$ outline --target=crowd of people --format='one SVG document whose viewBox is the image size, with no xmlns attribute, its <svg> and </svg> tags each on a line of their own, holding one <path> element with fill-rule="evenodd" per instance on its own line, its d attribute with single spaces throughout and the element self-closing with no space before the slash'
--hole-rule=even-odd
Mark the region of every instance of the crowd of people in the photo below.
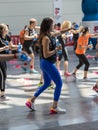
<svg viewBox="0 0 98 130">
<path fill-rule="evenodd" d="M 25 25 L 23 30 L 20 31 L 20 41 L 23 47 L 21 51 L 19 52 L 18 53 L 19 46 L 13 44 L 9 35 L 9 30 L 7 25 L 5 24 L 0 24 L 0 91 L 1 89 L 0 95 L 0 99 L 4 100 L 5 98 L 6 100 L 5 89 L 5 85 L 7 76 L 6 71 L 7 73 L 7 68 L 6 61 L 14 58 L 18 58 L 21 56 L 20 55 L 24 54 L 28 57 L 30 57 L 30 62 L 27 62 L 27 60 L 24 60 L 22 67 L 22 69 L 26 72 L 37 74 L 39 73 L 36 69 L 35 71 L 34 62 L 35 56 L 34 51 L 34 47 L 37 43 L 37 45 L 40 51 L 39 52 L 40 66 L 39 64 L 41 71 L 41 75 L 40 84 L 38 88 L 32 97 L 26 101 L 26 106 L 30 109 L 35 110 L 35 101 L 40 94 L 52 84 L 55 84 L 54 92 L 54 96 L 53 103 L 50 108 L 50 112 L 51 114 L 55 114 L 61 112 L 65 113 L 67 109 L 63 109 L 59 107 L 58 108 L 58 103 L 60 96 L 62 88 L 62 84 L 63 84 L 60 73 L 60 63 L 63 56 L 64 60 L 64 76 L 67 77 L 72 77 L 74 82 L 75 79 L 76 81 L 76 73 L 84 63 L 85 67 L 84 68 L 84 73 L 83 80 L 87 80 L 88 79 L 88 75 L 87 75 L 89 68 L 90 63 L 89 62 L 85 54 L 86 50 L 93 47 L 91 44 L 89 46 L 89 38 L 94 36 L 98 36 L 98 34 L 91 34 L 88 27 L 79 26 L 75 23 L 72 24 L 70 21 L 66 20 L 62 23 L 54 24 L 54 20 L 50 17 L 45 17 L 42 21 L 40 26 L 37 26 L 37 20 L 33 18 L 29 20 L 29 25 Z M 66 46 L 65 46 L 69 38 L 73 39 L 74 43 L 74 51 L 79 61 L 79 63 L 75 68 L 72 73 L 70 71 L 69 73 L 68 62 L 68 54 Z M 97 93 L 98 91 L 98 80 L 93 88 Z M 13 53 L 8 53 L 13 50 L 17 50 Z M 97 43 L 96 48 L 97 49 L 98 48 L 98 44 Z M 96 55 L 95 60 L 97 57 L 97 52 Z M 27 67 L 28 65 L 29 63 L 29 68 Z"/>
</svg>

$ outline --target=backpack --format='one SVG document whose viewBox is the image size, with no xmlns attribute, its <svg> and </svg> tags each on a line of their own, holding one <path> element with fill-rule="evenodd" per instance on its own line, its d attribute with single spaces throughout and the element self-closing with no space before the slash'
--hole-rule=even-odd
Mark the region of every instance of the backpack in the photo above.
<svg viewBox="0 0 98 130">
<path fill-rule="evenodd" d="M 25 30 L 23 30 L 25 29 L 21 30 L 19 35 L 20 43 L 23 44 L 24 44 L 24 38 Z"/>
</svg>

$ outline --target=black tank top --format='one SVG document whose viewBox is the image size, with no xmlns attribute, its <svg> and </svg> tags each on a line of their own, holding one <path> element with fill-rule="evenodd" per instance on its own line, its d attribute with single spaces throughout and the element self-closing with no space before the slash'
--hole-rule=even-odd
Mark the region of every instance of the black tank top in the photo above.
<svg viewBox="0 0 98 130">
<path fill-rule="evenodd" d="M 55 63 L 56 61 L 56 59 L 57 55 L 55 54 L 47 58 L 44 57 L 43 52 L 43 48 L 42 43 L 40 43 L 41 47 L 40 45 L 40 59 L 44 59 L 49 61 L 50 62 Z M 53 51 L 56 47 L 56 41 L 55 37 L 51 37 L 48 35 L 47 35 L 50 40 L 49 47 L 49 51 Z"/>
</svg>

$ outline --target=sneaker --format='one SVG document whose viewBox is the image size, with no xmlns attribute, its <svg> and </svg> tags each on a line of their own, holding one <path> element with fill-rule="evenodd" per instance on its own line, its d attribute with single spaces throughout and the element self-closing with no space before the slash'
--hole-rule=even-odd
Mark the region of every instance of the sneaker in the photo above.
<svg viewBox="0 0 98 130">
<path fill-rule="evenodd" d="M 66 78 L 66 82 L 75 82 L 76 81 L 76 77 L 72 75 L 71 76 L 67 76 Z"/>
<path fill-rule="evenodd" d="M 55 108 L 51 107 L 50 110 L 50 114 L 55 114 L 62 113 L 66 113 L 66 109 L 63 109 L 59 107 Z"/>
<path fill-rule="evenodd" d="M 89 78 L 83 78 L 84 83 L 85 82 L 90 81 L 92 80 Z"/>
<path fill-rule="evenodd" d="M 34 111 L 35 111 L 35 108 L 34 103 L 31 102 L 31 99 L 28 99 L 26 103 L 25 103 L 28 108 Z"/>
<path fill-rule="evenodd" d="M 72 75 L 75 79 L 76 78 L 76 74 L 74 73 L 72 73 Z"/>
<path fill-rule="evenodd" d="M 39 82 L 37 86 L 39 87 L 43 85 L 43 82 Z"/>
<path fill-rule="evenodd" d="M 64 72 L 64 76 L 71 76 L 72 74 L 68 72 Z"/>
<path fill-rule="evenodd" d="M 54 85 L 55 84 L 51 83 L 48 88 L 48 90 L 54 89 Z"/>
<path fill-rule="evenodd" d="M 22 71 L 29 72 L 29 69 L 26 67 L 24 66 L 20 67 L 24 70 Z"/>
<path fill-rule="evenodd" d="M 98 59 L 98 57 L 94 57 L 95 61 L 97 61 Z"/>
<path fill-rule="evenodd" d="M 96 91 L 98 94 L 98 85 L 95 85 L 95 87 L 94 85 L 92 89 Z"/>
<path fill-rule="evenodd" d="M 9 100 L 8 96 L 7 98 L 6 95 L 2 95 L 1 97 L 0 95 L 0 101 L 4 101 Z"/>
<path fill-rule="evenodd" d="M 39 74 L 39 72 L 34 69 L 32 69 L 31 68 L 30 73 Z"/>
</svg>

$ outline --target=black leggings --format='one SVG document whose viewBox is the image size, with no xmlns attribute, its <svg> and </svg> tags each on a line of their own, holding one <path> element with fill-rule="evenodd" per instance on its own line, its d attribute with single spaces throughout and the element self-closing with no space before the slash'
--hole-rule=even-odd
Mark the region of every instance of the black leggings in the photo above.
<svg viewBox="0 0 98 130">
<path fill-rule="evenodd" d="M 64 42 L 61 35 L 57 37 L 59 41 L 61 44 L 62 48 L 62 55 L 59 56 L 61 57 L 58 58 L 59 62 L 62 58 L 62 57 L 63 54 L 64 60 L 64 61 L 68 61 L 68 55 L 67 50 L 65 46 Z"/>
<path fill-rule="evenodd" d="M 1 91 L 5 91 L 5 81 L 7 76 L 6 71 L 7 73 L 7 67 L 6 62 L 0 62 L 0 89 Z"/>
<path fill-rule="evenodd" d="M 84 64 L 85 64 L 84 71 L 88 71 L 88 69 L 90 65 L 88 61 L 88 60 L 84 54 L 76 54 L 76 55 L 79 59 L 79 64 L 75 67 L 78 69 Z"/>
</svg>

